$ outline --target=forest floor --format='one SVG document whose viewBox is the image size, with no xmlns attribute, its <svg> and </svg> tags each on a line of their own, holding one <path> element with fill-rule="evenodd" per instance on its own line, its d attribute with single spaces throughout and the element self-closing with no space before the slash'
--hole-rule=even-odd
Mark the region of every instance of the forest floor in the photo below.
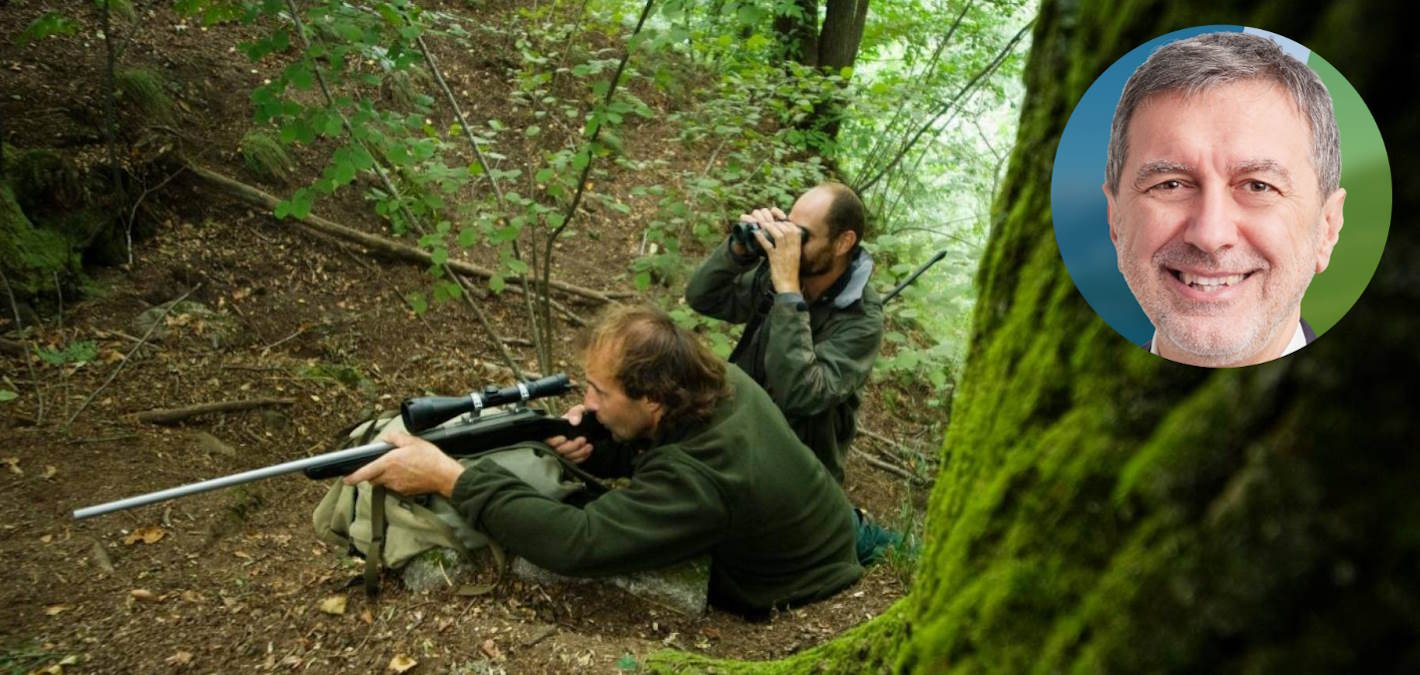
<svg viewBox="0 0 1420 675">
<path fill-rule="evenodd" d="M 53 365 L 14 351 L 0 353 L 0 373 L 21 398 L 0 404 L 0 562 L 8 581 L 0 587 L 0 665 L 11 671 L 69 667 L 80 672 L 383 671 L 402 656 L 419 662 L 417 672 L 612 672 L 634 670 L 644 655 L 667 647 L 747 660 L 781 656 L 820 643 L 886 609 L 906 593 L 909 565 L 876 565 L 860 582 L 831 599 L 753 622 L 720 610 L 688 618 L 604 585 L 550 585 L 507 579 L 486 595 L 460 598 L 453 589 L 411 594 L 390 577 L 374 602 L 346 583 L 361 572 L 360 562 L 314 538 L 309 515 L 328 487 L 294 475 L 83 521 L 70 518 L 75 508 L 331 450 L 336 431 L 374 410 L 396 407 L 402 397 L 429 392 L 453 394 L 512 381 L 464 303 L 442 304 L 417 317 L 401 298 L 429 284 L 422 269 L 333 244 L 236 202 L 183 171 L 147 196 L 143 209 L 154 233 L 135 245 L 132 264 L 91 270 L 92 290 L 48 311 L 22 342 L 57 349 L 82 341 L 94 342 L 98 357 L 83 364 Z M 182 143 L 196 161 L 252 184 L 235 149 L 252 116 L 246 93 L 282 65 L 273 58 L 254 65 L 233 48 L 259 30 L 248 25 L 204 28 L 157 5 L 143 8 L 124 62 L 161 70 L 174 84 Z M 17 148 L 54 147 L 77 156 L 103 146 L 79 117 L 95 115 L 103 54 L 93 17 L 82 17 L 80 35 L 18 47 L 9 39 L 44 10 L 38 2 L 18 2 L 0 18 L 4 140 Z M 626 269 L 640 242 L 643 220 L 597 211 L 560 245 L 555 279 L 634 297 Z M 893 525 L 901 512 L 921 513 L 927 491 L 852 455 L 847 463 L 849 499 Z M 498 108 L 507 75 L 498 61 L 471 51 L 441 49 L 454 88 L 479 92 L 469 115 L 516 121 L 517 112 Z M 477 299 L 527 370 L 535 371 L 520 297 L 509 293 Z M 285 399 L 283 403 L 163 426 L 138 422 L 134 415 L 145 410 L 260 398 Z M 932 454 L 930 423 L 899 420 L 869 391 L 862 425 Z M 317 203 L 316 214 L 376 233 L 384 229 L 354 189 Z M 704 163 L 653 120 L 626 134 L 639 138 L 635 150 Z M 560 327 L 555 368 L 578 378 L 570 325 Z M 190 303 L 170 312 L 149 338 L 140 315 L 186 294 Z M 658 179 L 622 171 L 605 190 L 628 194 L 631 186 Z M 316 175 L 323 161 L 318 147 L 298 156 L 306 176 Z M 590 318 L 598 307 L 577 297 L 560 296 L 573 311 Z M 321 609 L 332 595 L 347 598 L 339 614 Z M 861 437 L 856 446 L 872 454 L 876 442 Z M 265 190 L 286 195 L 294 186 L 271 184 Z M 18 334 L 5 316 L 0 333 Z M 479 12 L 512 12 L 485 4 Z"/>
</svg>

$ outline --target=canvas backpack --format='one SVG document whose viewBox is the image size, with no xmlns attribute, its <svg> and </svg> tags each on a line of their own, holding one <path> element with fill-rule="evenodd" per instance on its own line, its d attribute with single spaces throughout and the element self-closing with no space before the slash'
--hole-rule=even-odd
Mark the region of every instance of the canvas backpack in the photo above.
<svg viewBox="0 0 1420 675">
<path fill-rule="evenodd" d="M 311 520 L 319 538 L 366 559 L 364 585 L 370 595 L 377 591 L 380 568 L 398 569 L 423 552 L 439 548 L 453 549 L 466 557 L 482 547 L 491 547 L 501 567 L 502 551 L 483 534 L 472 528 L 448 500 L 436 495 L 404 496 L 364 482 L 351 486 L 337 479 L 315 510 Z M 486 459 L 492 460 L 546 496 L 559 500 L 587 487 L 583 481 L 568 477 L 563 460 L 550 448 L 541 442 L 529 442 L 459 460 L 465 467 Z M 343 438 L 345 448 L 370 442 L 386 430 L 405 430 L 398 411 L 383 413 L 356 425 Z M 443 426 L 461 423 L 456 417 Z"/>
</svg>

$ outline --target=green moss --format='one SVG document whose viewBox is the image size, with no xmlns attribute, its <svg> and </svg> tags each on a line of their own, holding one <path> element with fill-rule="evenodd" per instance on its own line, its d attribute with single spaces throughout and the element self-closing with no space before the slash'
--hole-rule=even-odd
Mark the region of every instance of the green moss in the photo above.
<svg viewBox="0 0 1420 675">
<path fill-rule="evenodd" d="M 26 213 L 34 214 L 62 209 L 81 200 L 84 194 L 82 177 L 76 166 L 63 155 L 48 149 L 29 149 L 22 151 L 7 146 L 5 150 L 6 160 L 6 178 L 12 187 L 15 199 Z"/>
<path fill-rule="evenodd" d="M 8 185 L 0 183 L 0 263 L 15 294 L 22 298 L 53 290 L 55 274 L 66 275 L 79 272 L 77 261 L 71 254 L 70 244 L 61 234 L 34 226 L 20 207 Z"/>
<path fill-rule="evenodd" d="M 277 139 L 265 131 L 253 130 L 247 132 L 240 141 L 240 148 L 245 165 L 256 175 L 265 178 L 272 178 L 285 182 L 292 176 L 295 166 L 291 159 Z"/>
<path fill-rule="evenodd" d="M 831 642 L 798 653 L 779 661 L 767 663 L 716 659 L 685 652 L 663 651 L 649 655 L 644 664 L 647 670 L 654 673 L 715 673 L 720 674 L 753 673 L 778 674 L 863 672 L 871 669 L 870 664 L 890 661 L 894 645 L 912 633 L 912 627 L 905 617 L 905 604 L 899 602 L 877 617 L 846 632 Z"/>
<path fill-rule="evenodd" d="M 146 69 L 129 69 L 117 72 L 115 77 L 120 99 L 137 113 L 147 118 L 160 121 L 171 121 L 173 112 L 172 102 L 166 91 L 164 79 L 156 72 Z"/>
</svg>

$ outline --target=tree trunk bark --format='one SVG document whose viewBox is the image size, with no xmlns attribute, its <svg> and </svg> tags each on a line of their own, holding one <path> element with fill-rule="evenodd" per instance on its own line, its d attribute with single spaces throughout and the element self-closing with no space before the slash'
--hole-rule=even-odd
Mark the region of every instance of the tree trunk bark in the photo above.
<svg viewBox="0 0 1420 675">
<path fill-rule="evenodd" d="M 869 4 L 868 0 L 828 0 L 823 24 L 818 40 L 818 60 L 814 64 L 835 73 L 845 67 L 851 67 L 856 59 L 864 29 Z"/>
<path fill-rule="evenodd" d="M 1416 453 L 1413 388 L 1419 366 L 1420 232 L 1413 223 L 1420 183 L 1414 153 L 1392 151 L 1396 221 L 1370 288 L 1344 321 L 1300 353 L 1259 367 L 1211 370 L 1163 362 L 1115 333 L 1082 301 L 1059 257 L 1050 222 L 1051 160 L 1069 113 L 1093 79 L 1124 52 L 1165 32 L 1205 24 L 1261 25 L 1309 46 L 1345 74 L 1365 97 L 1392 149 L 1415 144 L 1417 89 L 1395 84 L 1397 60 L 1414 63 L 1414 49 L 1399 22 L 1400 2 L 1313 2 L 1303 12 L 1284 2 L 1234 4 L 1203 0 L 1170 9 L 1097 0 L 1044 2 L 1034 33 L 1019 134 L 994 212 L 994 228 L 982 262 L 972 340 L 929 509 L 924 551 L 911 594 L 884 615 L 817 648 L 747 670 L 843 672 L 1420 672 L 1420 499 L 1420 453 Z M 653 666 L 739 669 L 683 654 L 660 654 Z"/>
</svg>

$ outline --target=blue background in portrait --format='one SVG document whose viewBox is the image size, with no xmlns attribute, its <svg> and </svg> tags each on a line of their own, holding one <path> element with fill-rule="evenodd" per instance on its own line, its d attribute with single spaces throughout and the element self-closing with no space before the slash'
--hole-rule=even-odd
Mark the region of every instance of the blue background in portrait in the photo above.
<svg viewBox="0 0 1420 675">
<path fill-rule="evenodd" d="M 1282 36 L 1241 26 L 1214 25 L 1190 28 L 1163 35 L 1132 50 L 1109 67 L 1087 90 L 1075 108 L 1062 134 L 1054 162 L 1051 191 L 1052 217 L 1059 250 L 1075 285 L 1095 312 L 1117 331 L 1133 343 L 1142 344 L 1152 337 L 1153 327 L 1133 296 L 1117 266 L 1115 248 L 1109 238 L 1105 198 L 1102 190 L 1111 122 L 1125 83 L 1135 70 L 1161 45 L 1205 33 L 1220 32 L 1247 32 L 1271 37 L 1290 55 L 1306 64 L 1309 55 L 1306 48 Z"/>
</svg>

